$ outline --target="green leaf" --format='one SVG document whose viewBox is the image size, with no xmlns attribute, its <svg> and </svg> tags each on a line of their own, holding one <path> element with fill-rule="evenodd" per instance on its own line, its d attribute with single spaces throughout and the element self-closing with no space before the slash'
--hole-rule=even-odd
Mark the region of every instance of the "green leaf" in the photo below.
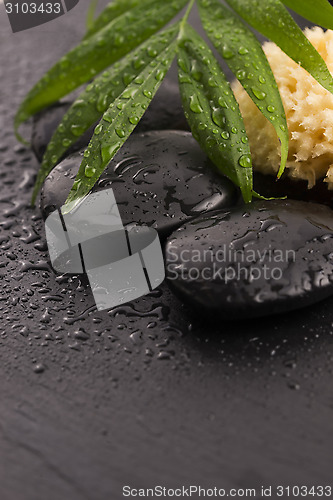
<svg viewBox="0 0 333 500">
<path fill-rule="evenodd" d="M 131 9 L 143 3 L 139 0 L 114 0 L 107 5 L 107 6 L 95 20 L 92 20 L 91 24 L 84 38 L 85 39 L 90 37 L 99 31 L 112 21 L 118 17 Z M 92 5 L 98 2 L 98 0 L 92 0 Z"/>
<path fill-rule="evenodd" d="M 277 197 L 266 197 L 262 195 L 261 195 L 255 191 L 253 191 L 253 197 L 257 199 L 265 201 L 278 200 L 283 200 L 287 199 L 287 196 Z"/>
<path fill-rule="evenodd" d="M 308 0 L 281 0 L 285 5 L 299 14 L 303 17 L 309 20 L 314 23 L 329 29 L 333 29 L 333 8 L 328 0 Z"/>
<path fill-rule="evenodd" d="M 139 75 L 131 82 L 120 96 L 116 99 L 105 113 L 98 127 L 97 127 L 86 151 L 74 184 L 66 201 L 67 206 L 65 210 L 70 211 L 81 199 L 87 195 L 111 160 L 130 135 L 143 115 L 158 89 L 175 56 L 178 41 L 174 41 L 141 71 Z"/>
<path fill-rule="evenodd" d="M 262 113 L 274 127 L 281 143 L 281 163 L 278 175 L 279 178 L 284 171 L 288 155 L 288 149 L 289 137 L 287 123 L 283 105 L 274 76 L 262 47 L 254 35 L 233 12 L 222 6 L 218 0 L 199 0 L 199 11 L 204 28 L 213 44 L 233 72 L 253 101 Z"/>
<path fill-rule="evenodd" d="M 32 199 L 33 203 L 44 180 L 69 147 L 74 144 L 82 134 L 98 121 L 111 104 L 142 71 L 150 63 L 172 42 L 178 32 L 179 22 L 159 34 L 155 35 L 130 54 L 117 63 L 94 80 L 80 95 L 67 112 L 53 135 L 45 153 L 37 178 Z"/>
<path fill-rule="evenodd" d="M 250 151 L 244 125 L 237 102 L 226 79 L 209 47 L 190 25 L 186 24 L 183 28 L 178 50 L 179 83 L 184 110 L 193 135 L 208 156 L 223 174 L 229 177 L 241 190 L 245 202 L 250 202 L 252 197 L 252 167 Z"/>
<path fill-rule="evenodd" d="M 255 29 L 274 42 L 292 59 L 306 70 L 328 91 L 333 92 L 333 79 L 327 67 L 325 62 L 295 22 L 280 0 L 226 0 L 229 5 L 245 20 Z"/>
<path fill-rule="evenodd" d="M 16 131 L 21 123 L 42 109 L 48 106 L 84 83 L 101 71 L 123 57 L 155 33 L 176 15 L 179 10 L 185 5 L 186 0 L 151 0 L 148 5 L 144 2 L 118 17 L 89 39 L 82 42 L 56 63 L 30 91 L 21 105 L 15 119 L 15 127 Z"/>
<path fill-rule="evenodd" d="M 98 3 L 99 0 L 91 0 L 88 9 L 86 19 L 86 28 L 89 33 L 91 30 L 92 32 L 95 21 L 95 14 Z"/>
</svg>

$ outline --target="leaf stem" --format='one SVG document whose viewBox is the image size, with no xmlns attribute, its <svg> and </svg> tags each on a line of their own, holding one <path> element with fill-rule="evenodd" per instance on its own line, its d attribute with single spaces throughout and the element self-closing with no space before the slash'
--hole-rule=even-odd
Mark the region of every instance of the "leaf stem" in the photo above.
<svg viewBox="0 0 333 500">
<path fill-rule="evenodd" d="M 97 6 L 99 0 L 91 0 L 91 1 L 88 8 L 86 19 L 86 27 L 87 33 L 93 26 L 93 25 L 95 18 L 95 14 Z"/>
<path fill-rule="evenodd" d="M 183 34 L 184 28 L 186 24 L 190 13 L 192 9 L 195 2 L 195 0 L 191 0 L 189 3 L 188 7 L 180 24 L 178 39 L 181 39 Z"/>
</svg>

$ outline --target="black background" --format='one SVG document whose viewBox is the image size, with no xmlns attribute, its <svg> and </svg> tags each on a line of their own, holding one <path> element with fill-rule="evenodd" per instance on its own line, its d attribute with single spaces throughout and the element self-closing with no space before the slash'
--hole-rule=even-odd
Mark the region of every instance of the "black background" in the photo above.
<svg viewBox="0 0 333 500">
<path fill-rule="evenodd" d="M 197 484 L 210 487 L 245 488 L 274 484 L 293 485 L 332 484 L 333 412 L 332 371 L 333 365 L 333 298 L 313 307 L 280 317 L 235 323 L 204 319 L 201 311 L 194 312 L 187 309 L 163 286 L 158 292 L 110 312 L 96 312 L 90 291 L 77 278 L 57 277 L 50 271 L 39 211 L 28 206 L 37 165 L 31 154 L 16 142 L 12 129 L 12 119 L 19 102 L 30 87 L 55 60 L 77 41 L 83 32 L 86 4 L 81 3 L 69 14 L 44 26 L 22 33 L 12 34 L 2 4 L 0 28 L 1 45 L 0 178 L 0 277 L 0 496 L 1 500 L 120 499 L 122 486 L 143 487 Z"/>
</svg>

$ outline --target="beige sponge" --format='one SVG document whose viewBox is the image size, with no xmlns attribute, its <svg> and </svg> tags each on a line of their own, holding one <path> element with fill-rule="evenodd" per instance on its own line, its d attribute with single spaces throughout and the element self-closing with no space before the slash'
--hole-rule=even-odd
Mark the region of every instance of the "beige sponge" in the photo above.
<svg viewBox="0 0 333 500">
<path fill-rule="evenodd" d="M 322 87 L 309 74 L 286 55 L 273 42 L 266 42 L 263 47 L 275 77 L 282 99 L 286 114 L 289 131 L 290 144 L 286 171 L 290 178 L 307 180 L 309 188 L 313 187 L 318 179 L 324 178 L 328 185 L 329 189 L 333 189 L 333 95 Z M 253 157 L 254 169 L 265 174 L 277 174 L 280 163 L 280 146 L 274 128 L 260 112 L 239 83 L 235 81 L 233 88 L 243 116 Z M 333 74 L 333 31 L 329 30 L 325 31 L 318 27 L 305 30 L 306 36 L 315 47 L 326 62 L 329 70 Z"/>
</svg>

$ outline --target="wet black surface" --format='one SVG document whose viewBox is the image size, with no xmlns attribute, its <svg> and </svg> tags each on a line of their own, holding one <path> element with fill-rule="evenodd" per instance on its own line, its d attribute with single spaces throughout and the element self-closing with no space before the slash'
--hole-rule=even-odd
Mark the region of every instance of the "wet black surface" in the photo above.
<svg viewBox="0 0 333 500">
<path fill-rule="evenodd" d="M 319 204 L 289 200 L 272 200 L 270 201 L 258 201 L 251 204 L 202 215 L 183 225 L 168 238 L 166 248 L 166 257 L 167 278 L 175 290 L 190 305 L 194 302 L 196 306 L 206 310 L 206 314 L 215 315 L 225 319 L 244 319 L 285 313 L 308 306 L 333 295 L 333 214 L 331 209 Z"/>
<path fill-rule="evenodd" d="M 0 275 L 0 367 L 1 389 L 0 412 L 0 500 L 120 499 L 122 486 L 151 487 L 156 484 L 175 486 L 182 484 L 242 488 L 273 484 L 326 484 L 332 482 L 333 410 L 332 372 L 333 362 L 333 299 L 328 299 L 311 308 L 279 317 L 235 323 L 202 319 L 200 311 L 189 311 L 163 286 L 159 291 L 121 308 L 107 312 L 96 312 L 89 289 L 76 278 L 57 277 L 50 271 L 41 217 L 37 209 L 28 208 L 32 182 L 37 166 L 32 154 L 16 143 L 11 127 L 14 111 L 27 90 L 51 63 L 76 41 L 83 24 L 84 5 L 80 5 L 69 14 L 45 27 L 24 33 L 10 34 L 8 20 L 1 14 L 1 63 L 2 68 L 0 162 L 1 189 L 0 200 Z"/>
</svg>

